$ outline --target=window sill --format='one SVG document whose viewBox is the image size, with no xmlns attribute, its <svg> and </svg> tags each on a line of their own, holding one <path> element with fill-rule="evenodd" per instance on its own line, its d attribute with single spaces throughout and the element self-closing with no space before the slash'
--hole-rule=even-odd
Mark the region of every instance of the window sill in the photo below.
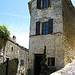
<svg viewBox="0 0 75 75">
<path fill-rule="evenodd" d="M 39 35 L 31 35 L 28 37 L 47 37 L 50 36 L 48 37 L 53 36 L 53 34 L 41 35 L 43 34 Z"/>
<path fill-rule="evenodd" d="M 50 6 L 47 8 L 42 8 L 38 10 L 45 10 L 53 8 Z M 37 8 L 36 7 L 36 9 L 37 9 Z"/>
<path fill-rule="evenodd" d="M 51 6 L 47 8 L 43 8 L 42 10 L 46 10 L 50 8 L 51 8 Z"/>
<path fill-rule="evenodd" d="M 56 66 L 48 66 L 49 69 L 56 69 Z"/>
<path fill-rule="evenodd" d="M 54 67 L 55 68 L 57 66 L 47 66 L 50 67 Z"/>
</svg>

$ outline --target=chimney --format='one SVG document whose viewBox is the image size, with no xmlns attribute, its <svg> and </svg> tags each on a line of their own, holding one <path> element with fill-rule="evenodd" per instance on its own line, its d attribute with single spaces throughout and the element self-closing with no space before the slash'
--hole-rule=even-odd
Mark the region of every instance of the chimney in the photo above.
<svg viewBox="0 0 75 75">
<path fill-rule="evenodd" d="M 12 40 L 16 42 L 16 37 L 14 35 L 12 39 L 14 39 Z"/>
</svg>

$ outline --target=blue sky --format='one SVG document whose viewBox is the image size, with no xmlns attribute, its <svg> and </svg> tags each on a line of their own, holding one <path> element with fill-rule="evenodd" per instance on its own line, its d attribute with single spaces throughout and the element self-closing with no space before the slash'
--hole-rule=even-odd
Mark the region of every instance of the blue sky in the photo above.
<svg viewBox="0 0 75 75">
<path fill-rule="evenodd" d="M 27 48 L 28 48 L 29 38 L 29 32 L 30 20 L 30 16 L 28 8 L 28 2 L 31 0 L 0 0 L 0 25 L 6 25 L 6 27 L 10 30 L 11 34 L 12 35 L 10 36 L 15 35 L 17 39 L 17 42 L 21 45 L 22 45 Z M 72 0 L 74 7 L 75 5 L 75 0 Z"/>
<path fill-rule="evenodd" d="M 28 48 L 29 36 L 28 38 L 29 34 L 29 30 L 30 20 L 30 16 L 28 8 L 28 2 L 31 0 L 0 0 L 0 25 L 6 25 L 6 26 L 10 31 L 11 32 L 11 36 L 14 35 L 16 36 L 17 40 L 17 42 L 21 45 L 22 45 L 27 48 Z"/>
</svg>

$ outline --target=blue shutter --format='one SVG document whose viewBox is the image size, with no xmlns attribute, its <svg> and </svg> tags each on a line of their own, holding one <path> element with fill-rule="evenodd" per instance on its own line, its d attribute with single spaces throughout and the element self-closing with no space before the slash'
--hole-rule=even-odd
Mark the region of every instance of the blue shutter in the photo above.
<svg viewBox="0 0 75 75">
<path fill-rule="evenodd" d="M 49 28 L 48 29 L 48 34 L 52 34 L 53 32 L 53 19 L 49 19 L 48 24 Z"/>
<path fill-rule="evenodd" d="M 36 35 L 40 35 L 40 21 L 39 21 L 37 22 L 36 23 Z"/>
<path fill-rule="evenodd" d="M 37 9 L 41 9 L 41 0 L 37 0 Z"/>
</svg>

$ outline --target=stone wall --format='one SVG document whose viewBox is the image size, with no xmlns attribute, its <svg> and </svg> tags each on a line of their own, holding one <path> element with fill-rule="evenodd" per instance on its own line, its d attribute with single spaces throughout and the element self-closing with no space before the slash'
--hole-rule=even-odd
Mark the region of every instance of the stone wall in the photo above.
<svg viewBox="0 0 75 75">
<path fill-rule="evenodd" d="M 45 8 L 45 9 L 37 9 L 36 5 L 37 6 L 37 0 L 33 0 L 31 1 L 31 20 L 30 20 L 30 35 L 35 35 L 36 32 L 36 22 L 39 21 L 41 22 L 41 27 L 42 27 L 42 22 L 45 22 L 48 21 L 50 18 L 53 18 L 53 33 L 56 33 L 56 32 L 63 32 L 63 24 L 62 24 L 63 22 L 62 22 L 62 4 L 61 4 L 61 0 L 53 0 L 53 1 L 51 0 L 51 6 L 49 8 Z M 39 33 L 42 34 L 41 32 Z M 41 31 L 42 31 L 42 30 Z"/>
<path fill-rule="evenodd" d="M 74 10 L 71 10 L 75 8 L 71 7 L 69 7 L 73 5 L 70 4 L 69 6 L 69 1 L 68 3 L 69 0 L 67 1 L 63 0 L 62 2 L 63 6 L 63 22 L 64 34 L 66 38 L 67 39 L 70 46 L 74 49 L 75 49 L 75 41 L 74 43 L 75 37 L 75 14 Z M 65 7 L 64 8 L 64 6 L 65 6 Z"/>
<path fill-rule="evenodd" d="M 67 63 L 71 62 L 74 58 L 74 56 L 75 54 L 73 54 L 75 49 L 75 41 L 74 43 L 75 37 L 75 24 L 74 26 L 75 22 L 75 16 L 73 7 L 70 1 L 71 0 L 51 0 L 51 6 L 47 8 L 43 9 L 37 9 L 37 0 L 31 0 L 31 5 L 30 12 L 31 10 L 30 15 L 31 13 L 30 22 L 30 35 L 29 50 L 29 68 L 30 68 L 32 73 L 31 74 L 33 75 L 34 69 L 34 55 L 37 54 L 41 54 L 43 53 L 43 49 L 45 45 L 47 48 L 47 58 L 50 57 L 55 57 L 55 66 L 58 67 L 64 67 Z M 47 22 L 50 18 L 53 18 L 53 34 L 43 35 L 42 34 L 42 24 L 43 22 Z M 40 35 L 36 35 L 36 22 L 39 21 L 40 21 Z"/>
<path fill-rule="evenodd" d="M 10 40 L 8 41 L 7 42 L 5 48 L 4 53 L 2 58 L 4 58 L 1 63 L 5 62 L 7 57 L 8 58 L 10 59 L 8 60 L 14 60 L 12 59 L 17 58 L 19 62 L 18 64 L 17 73 L 15 74 L 20 75 L 21 75 L 21 73 L 25 75 L 26 75 L 26 74 L 28 67 L 28 49 L 25 48 L 21 46 L 15 42 L 11 40 Z M 22 59 L 23 61 L 23 65 L 20 64 L 22 64 L 21 61 Z M 4 48 L 3 47 L 3 49 L 4 49 Z"/>
<path fill-rule="evenodd" d="M 65 39 L 65 35 L 63 39 L 64 39 L 64 66 L 68 65 L 67 64 L 72 62 L 75 58 L 75 51 L 69 44 L 66 38 Z"/>
<path fill-rule="evenodd" d="M 70 0 L 62 0 L 62 10 L 63 14 L 62 12 L 63 20 L 63 28 L 64 32 L 63 30 L 64 34 L 63 32 L 64 36 L 64 53 L 65 51 L 64 56 L 64 65 L 66 65 L 68 63 L 73 62 L 71 61 L 75 59 L 75 9 L 72 4 Z"/>
<path fill-rule="evenodd" d="M 45 35 L 45 36 L 41 35 L 40 36 L 32 36 L 32 37 L 30 37 L 31 40 L 30 40 L 30 52 L 29 52 L 30 54 L 33 53 L 33 54 L 43 54 L 44 46 L 46 46 L 47 50 L 46 50 L 47 52 L 46 52 L 47 54 L 46 55 L 47 55 L 47 57 L 55 57 L 56 60 L 56 63 L 55 64 L 56 64 L 56 66 L 59 66 L 60 67 L 60 66 L 63 67 L 63 57 L 65 57 L 63 56 L 64 55 L 64 49 L 63 48 L 64 45 L 63 45 L 63 36 L 59 33 L 58 34 L 53 34 L 53 35 Z M 30 57 L 31 57 L 31 56 Z M 31 58 L 30 58 L 31 59 Z M 58 61 L 58 62 L 57 62 Z M 59 64 L 60 63 L 60 64 Z"/>
<path fill-rule="evenodd" d="M 5 59 L 6 57 L 10 58 L 10 60 L 14 58 L 18 58 L 19 56 L 19 52 L 20 48 L 16 45 L 10 41 L 7 41 L 4 53 L 5 53 Z"/>
<path fill-rule="evenodd" d="M 47 58 L 51 57 L 55 57 L 55 66 L 59 67 L 63 67 L 64 66 L 63 62 L 64 62 L 63 58 L 64 60 L 63 56 L 64 58 L 63 53 L 64 53 L 63 48 L 62 42 L 63 44 L 62 36 L 63 35 L 59 34 L 63 32 L 63 28 L 62 13 L 62 5 L 61 0 L 51 0 L 51 6 L 47 8 L 43 9 L 37 9 L 37 0 L 32 0 L 31 3 L 31 15 L 30 19 L 31 17 L 30 24 L 30 36 L 29 51 L 29 68 L 31 69 L 32 75 L 33 75 L 34 69 L 34 54 L 41 54 L 43 53 L 43 49 L 45 45 L 47 48 Z M 52 34 L 46 35 L 42 35 L 42 23 L 45 22 L 46 22 L 50 19 L 52 18 L 53 20 L 53 34 L 51 35 Z M 40 35 L 37 36 L 36 33 L 36 22 L 39 21 L 40 21 Z M 57 44 L 60 43 L 59 45 Z"/>
<path fill-rule="evenodd" d="M 49 75 L 75 75 L 75 61 L 74 59 L 72 63 L 68 63 L 65 67 L 60 70 L 55 72 Z"/>
</svg>

